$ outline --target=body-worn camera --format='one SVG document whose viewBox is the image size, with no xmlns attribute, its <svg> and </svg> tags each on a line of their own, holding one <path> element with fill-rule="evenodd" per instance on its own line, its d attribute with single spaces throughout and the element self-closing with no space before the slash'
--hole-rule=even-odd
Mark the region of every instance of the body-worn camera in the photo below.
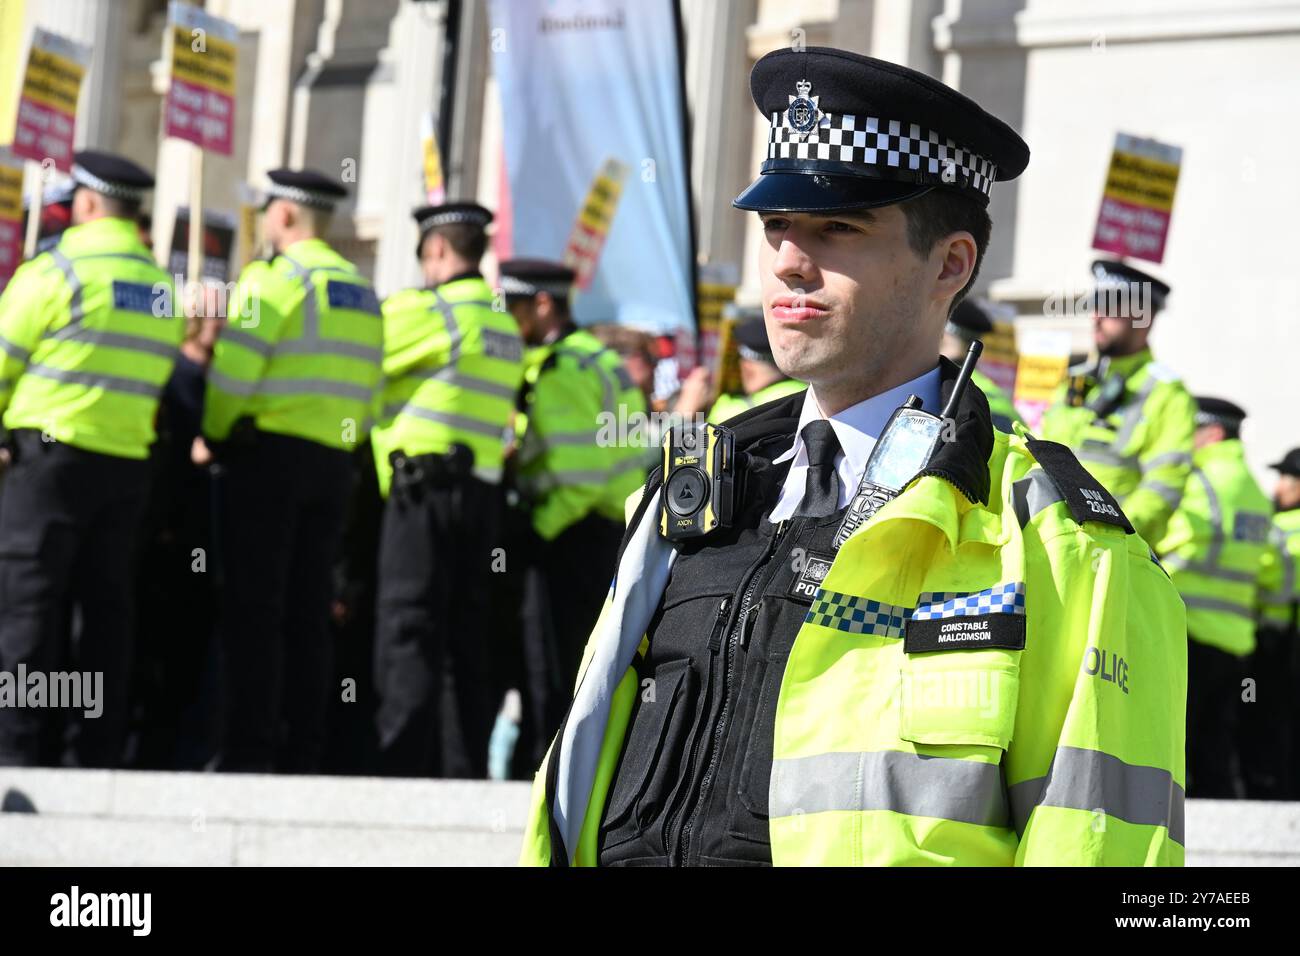
<svg viewBox="0 0 1300 956">
<path fill-rule="evenodd" d="M 735 438 L 729 429 L 708 423 L 675 425 L 664 437 L 663 486 L 660 526 L 661 535 L 670 540 L 683 540 L 701 536 L 731 525 L 736 485 Z"/>
</svg>

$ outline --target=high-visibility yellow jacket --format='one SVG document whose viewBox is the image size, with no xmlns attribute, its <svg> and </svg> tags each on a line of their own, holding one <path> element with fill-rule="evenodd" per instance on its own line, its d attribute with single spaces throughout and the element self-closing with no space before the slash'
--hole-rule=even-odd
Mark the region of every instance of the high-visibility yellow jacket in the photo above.
<svg viewBox="0 0 1300 956">
<path fill-rule="evenodd" d="M 994 426 L 1003 431 L 1010 432 L 1014 423 L 1023 422 L 1010 398 L 994 381 L 976 368 L 972 373 L 972 382 L 984 392 L 989 404 Z"/>
<path fill-rule="evenodd" d="M 125 458 L 144 459 L 154 439 L 159 395 L 173 369 L 184 332 L 184 317 L 174 299 L 173 283 L 139 240 L 136 223 L 121 218 L 102 218 L 66 229 L 57 245 L 18 268 L 0 300 L 0 409 L 6 429 L 41 429 L 53 439 L 82 449 Z"/>
<path fill-rule="evenodd" d="M 807 388 L 806 383 L 791 379 L 784 379 L 765 387 L 750 395 L 724 394 L 718 397 L 708 414 L 707 419 L 710 423 L 720 424 L 747 410 L 773 400 L 800 392 Z"/>
<path fill-rule="evenodd" d="M 1300 508 L 1277 512 L 1274 517 L 1270 537 L 1270 546 L 1264 556 L 1260 579 L 1260 591 L 1257 598 L 1260 610 L 1260 623 L 1269 627 L 1286 630 L 1300 625 L 1300 578 L 1297 574 L 1297 568 L 1300 564 Z"/>
<path fill-rule="evenodd" d="M 456 443 L 473 451 L 475 476 L 494 485 L 501 481 L 506 429 L 512 419 L 523 378 L 523 346 L 515 320 L 507 313 L 492 310 L 492 291 L 481 276 L 466 276 L 432 289 L 411 289 L 396 293 L 383 303 L 384 375 L 381 409 L 371 436 L 382 494 L 388 495 L 392 472 L 388 454 L 399 449 L 409 455 L 444 454 Z"/>
<path fill-rule="evenodd" d="M 644 446 L 639 437 L 644 431 L 645 397 L 629 377 L 619 356 L 585 330 L 575 329 L 551 344 L 523 401 L 527 424 L 519 450 L 518 486 L 531 506 L 533 528 L 542 539 L 549 541 L 592 512 L 620 521 L 624 501 L 644 480 Z"/>
<path fill-rule="evenodd" d="M 1014 435 L 996 432 L 989 441 L 987 506 L 935 473 L 920 476 L 842 544 L 796 636 L 778 692 L 769 796 L 771 860 L 778 865 L 1182 865 L 1186 658 L 1185 619 L 1179 596 L 1147 545 L 1127 527 L 1110 497 L 1056 444 L 1030 441 L 1019 426 Z M 636 508 L 613 587 L 589 641 L 571 709 L 534 783 L 521 863 L 594 864 L 600 823 L 639 688 L 633 666 L 670 574 L 673 548 L 657 534 L 659 487 L 655 473 Z M 983 648 L 907 653 L 904 644 L 912 622 L 973 613 L 1024 623 L 1024 649 Z M 795 399 L 773 406 L 773 417 L 797 418 Z"/>
<path fill-rule="evenodd" d="M 1177 506 L 1190 472 L 1193 446 L 1195 400 L 1172 371 L 1154 361 L 1148 349 L 1111 360 L 1102 383 L 1088 372 L 1078 377 L 1083 386 L 1077 397 L 1081 405 L 1069 404 L 1071 381 L 1061 384 L 1052 406 L 1047 409 L 1040 428 L 1042 438 L 1070 446 L 1086 468 L 1119 500 L 1133 525 L 1148 542 L 1154 543 L 1162 539 L 1166 523 Z M 1123 382 L 1123 392 L 1117 408 L 1099 417 L 1094 409 L 1103 399 L 1107 383 L 1113 378 Z"/>
<path fill-rule="evenodd" d="M 332 448 L 351 450 L 368 435 L 383 358 L 381 309 L 370 285 L 353 266 L 320 239 L 297 241 L 271 260 L 250 263 L 241 274 L 234 303 L 228 310 L 228 323 L 218 340 L 209 372 L 203 426 L 205 436 L 223 441 L 239 417 L 250 416 L 259 430 L 307 439 Z"/>
<path fill-rule="evenodd" d="M 1186 606 L 1189 637 L 1239 657 L 1251 653 L 1255 645 L 1255 604 L 1271 529 L 1271 503 L 1259 487 L 1247 465 L 1241 440 L 1231 439 L 1204 446 L 1193 453 L 1193 470 L 1180 504 L 1169 520 L 1165 537 L 1156 546 Z"/>
</svg>

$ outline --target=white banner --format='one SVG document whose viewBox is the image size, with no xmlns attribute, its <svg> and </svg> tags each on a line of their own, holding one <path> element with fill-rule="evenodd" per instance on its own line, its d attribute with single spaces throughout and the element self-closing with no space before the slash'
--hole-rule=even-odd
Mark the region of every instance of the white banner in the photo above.
<svg viewBox="0 0 1300 956">
<path fill-rule="evenodd" d="M 492 0 L 491 42 L 501 95 L 512 222 L 506 225 L 512 236 L 511 254 L 569 261 L 580 273 L 574 313 L 581 324 L 612 321 L 660 334 L 694 328 L 693 245 L 686 152 L 686 124 L 676 4 L 671 0 Z"/>
</svg>

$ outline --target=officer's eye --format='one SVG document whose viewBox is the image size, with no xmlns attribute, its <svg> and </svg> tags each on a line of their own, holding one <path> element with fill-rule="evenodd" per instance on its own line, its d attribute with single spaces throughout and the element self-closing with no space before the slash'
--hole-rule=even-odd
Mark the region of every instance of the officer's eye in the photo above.
<svg viewBox="0 0 1300 956">
<path fill-rule="evenodd" d="M 825 227 L 827 232 L 844 234 L 855 233 L 860 231 L 856 226 L 848 222 L 836 221 L 829 221 Z"/>
<path fill-rule="evenodd" d="M 773 217 L 763 219 L 763 228 L 766 233 L 780 232 L 786 230 L 789 225 L 789 221 L 781 218 Z"/>
</svg>

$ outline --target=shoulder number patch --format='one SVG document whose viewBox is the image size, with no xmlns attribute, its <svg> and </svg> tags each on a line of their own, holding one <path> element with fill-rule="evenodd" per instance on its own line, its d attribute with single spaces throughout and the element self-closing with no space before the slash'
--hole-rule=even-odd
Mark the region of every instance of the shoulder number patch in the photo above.
<svg viewBox="0 0 1300 956">
<path fill-rule="evenodd" d="M 1079 462 L 1073 453 L 1065 445 L 1031 438 L 1027 443 L 1028 448 L 1065 500 L 1074 520 L 1080 524 L 1090 521 L 1098 521 L 1120 527 L 1127 533 L 1134 533 L 1134 529 L 1120 507 L 1118 502 Z"/>
</svg>

